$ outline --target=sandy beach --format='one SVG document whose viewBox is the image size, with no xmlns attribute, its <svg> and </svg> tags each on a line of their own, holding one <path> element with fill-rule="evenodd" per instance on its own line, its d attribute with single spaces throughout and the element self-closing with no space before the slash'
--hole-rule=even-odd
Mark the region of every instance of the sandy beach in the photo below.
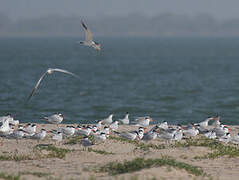
<svg viewBox="0 0 239 180">
<path fill-rule="evenodd" d="M 0 179 L 24 179 L 28 180 L 37 179 L 60 179 L 64 180 L 73 179 L 178 179 L 218 179 L 222 180 L 227 179 L 234 180 L 238 179 L 239 171 L 239 150 L 237 145 L 217 143 L 215 140 L 208 140 L 199 136 L 191 140 L 183 140 L 178 143 L 173 142 L 169 143 L 158 139 L 149 142 L 127 141 L 113 134 L 104 142 L 98 143 L 88 148 L 84 148 L 81 144 L 81 137 L 68 137 L 64 138 L 63 142 L 56 144 L 51 140 L 50 135 L 44 140 L 40 141 L 29 139 L 11 139 L 1 138 L 0 155 Z M 127 166 L 123 166 L 116 163 L 125 163 L 125 161 L 134 162 L 139 162 L 140 167 L 135 166 L 135 170 Z M 118 132 L 136 129 L 138 127 L 120 125 Z M 40 124 L 38 130 L 42 128 L 49 130 L 56 129 L 56 125 Z M 232 126 L 232 135 L 239 131 L 239 126 Z M 152 163 L 148 167 L 147 163 Z"/>
</svg>

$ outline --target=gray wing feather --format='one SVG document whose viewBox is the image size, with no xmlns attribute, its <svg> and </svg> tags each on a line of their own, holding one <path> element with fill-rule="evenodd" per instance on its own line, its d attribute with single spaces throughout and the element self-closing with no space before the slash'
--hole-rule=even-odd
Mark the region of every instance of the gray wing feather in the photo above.
<svg viewBox="0 0 239 180">
<path fill-rule="evenodd" d="M 82 20 L 81 23 L 85 30 L 85 35 L 86 41 L 92 41 L 92 33 L 89 29 Z"/>
<path fill-rule="evenodd" d="M 64 73 L 69 74 L 77 78 L 81 78 L 79 76 L 66 70 L 60 69 L 58 68 L 56 68 L 51 70 Z"/>
<path fill-rule="evenodd" d="M 47 73 L 46 71 L 40 78 L 35 86 L 32 91 L 28 98 L 28 102 L 30 99 L 35 93 L 40 84 L 40 83 Z"/>
</svg>

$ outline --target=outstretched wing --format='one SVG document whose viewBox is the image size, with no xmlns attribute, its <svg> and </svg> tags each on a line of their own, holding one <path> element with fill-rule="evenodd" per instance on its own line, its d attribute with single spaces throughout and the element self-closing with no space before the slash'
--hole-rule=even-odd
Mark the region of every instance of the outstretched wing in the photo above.
<svg viewBox="0 0 239 180">
<path fill-rule="evenodd" d="M 27 101 L 31 100 L 30 99 L 35 93 L 40 84 L 40 83 L 47 73 L 46 71 L 40 78 L 35 86 L 32 91 L 30 95 L 29 96 Z"/>
<path fill-rule="evenodd" d="M 84 23 L 82 20 L 81 23 L 85 30 L 85 40 L 88 41 L 92 41 L 92 33 L 89 29 Z"/>
<path fill-rule="evenodd" d="M 53 69 L 50 70 L 60 72 L 64 73 L 69 74 L 77 78 L 81 78 L 79 76 L 66 70 L 61 69 L 57 68 Z"/>
</svg>

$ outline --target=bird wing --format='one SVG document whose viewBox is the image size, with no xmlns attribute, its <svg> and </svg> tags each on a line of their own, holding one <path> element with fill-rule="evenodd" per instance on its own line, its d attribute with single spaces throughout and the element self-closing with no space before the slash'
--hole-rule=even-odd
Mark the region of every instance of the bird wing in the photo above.
<svg viewBox="0 0 239 180">
<path fill-rule="evenodd" d="M 92 33 L 89 29 L 82 20 L 81 23 L 82 25 L 85 30 L 85 37 L 86 39 L 84 40 L 88 41 L 92 41 Z"/>
<path fill-rule="evenodd" d="M 47 73 L 46 71 L 40 78 L 35 86 L 32 91 L 28 98 L 28 102 L 30 99 L 35 93 L 40 84 L 40 83 Z"/>
<path fill-rule="evenodd" d="M 51 70 L 64 73 L 69 74 L 77 78 L 81 78 L 79 76 L 66 70 L 60 69 L 58 68 L 56 68 Z"/>
</svg>

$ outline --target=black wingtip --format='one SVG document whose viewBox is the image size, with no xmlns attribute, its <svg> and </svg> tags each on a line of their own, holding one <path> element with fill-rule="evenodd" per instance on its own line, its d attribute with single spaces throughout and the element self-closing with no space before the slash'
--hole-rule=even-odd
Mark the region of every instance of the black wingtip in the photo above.
<svg viewBox="0 0 239 180">
<path fill-rule="evenodd" d="M 84 22 L 81 20 L 81 23 L 83 27 L 87 30 L 88 29 Z"/>
</svg>

